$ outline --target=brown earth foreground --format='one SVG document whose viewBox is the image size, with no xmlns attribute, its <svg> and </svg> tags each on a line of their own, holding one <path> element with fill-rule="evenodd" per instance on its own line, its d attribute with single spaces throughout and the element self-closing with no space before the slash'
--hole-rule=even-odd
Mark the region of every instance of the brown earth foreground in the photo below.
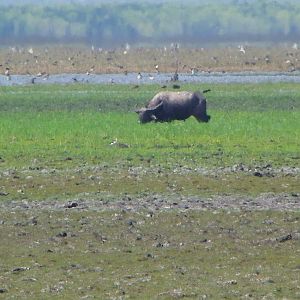
<svg viewBox="0 0 300 300">
<path fill-rule="evenodd" d="M 79 199 L 68 202 L 49 201 L 43 202 L 16 201 L 0 203 L 0 299 L 179 299 L 300 299 L 299 278 L 299 244 L 300 240 L 299 223 L 299 194 L 283 195 L 264 194 L 254 198 L 249 197 L 223 196 L 204 199 L 197 197 L 181 198 L 177 196 L 150 196 L 110 201 Z"/>
<path fill-rule="evenodd" d="M 98 49 L 79 46 L 69 47 L 65 46 L 37 47 L 26 47 L 22 48 L 14 47 L 0 49 L 0 74 L 4 74 L 7 67 L 11 74 L 22 74 L 39 75 L 69 73 L 117 73 L 138 72 L 157 72 L 171 73 L 177 71 L 181 73 L 200 72 L 238 72 L 249 71 L 258 72 L 262 71 L 267 72 L 273 71 L 278 72 L 292 72 L 300 70 L 300 51 L 297 46 L 290 44 L 265 47 L 247 46 L 243 46 L 242 50 L 237 46 L 233 46 L 210 48 L 199 48 L 195 49 L 182 47 L 178 49 L 168 47 L 164 48 L 134 48 L 127 50 L 121 48 L 115 49 Z"/>
<path fill-rule="evenodd" d="M 168 181 L 174 183 L 173 179 L 152 169 L 151 177 L 161 183 L 162 193 L 141 189 L 143 174 L 151 171 L 131 168 L 127 174 L 113 173 L 106 174 L 102 167 L 80 169 L 80 176 L 73 170 L 67 174 L 58 170 L 8 170 L 1 173 L 2 184 L 5 188 L 0 195 L 0 299 L 205 299 L 298 299 L 300 295 L 299 280 L 299 250 L 300 234 L 299 229 L 300 211 L 299 168 L 262 168 L 254 171 L 244 165 L 242 173 L 238 168 L 207 170 L 196 170 L 181 169 L 175 185 L 170 185 Z M 191 186 L 203 187 L 203 174 L 218 182 L 219 189 L 226 186 L 235 177 L 242 189 L 261 181 L 254 195 L 222 192 L 213 194 L 214 185 L 209 185 L 210 194 L 186 195 L 180 184 L 188 184 L 183 178 L 190 178 L 192 172 L 199 180 L 193 179 Z M 138 187 L 140 192 L 124 193 L 124 186 L 129 189 L 128 176 L 134 177 L 134 185 Z M 105 174 L 110 180 L 101 183 L 100 192 L 93 191 L 95 179 L 103 178 Z M 42 195 L 34 194 L 42 187 L 47 191 L 45 200 L 34 200 Z M 57 193 L 52 187 L 62 185 L 67 193 Z M 112 182 L 112 178 L 119 178 L 119 182 Z M 260 192 L 273 189 L 278 192 Z M 55 192 L 49 199 L 49 191 Z M 53 186 L 44 184 L 51 181 Z M 122 193 L 118 190 L 122 185 Z M 52 181 L 54 175 L 57 181 Z"/>
</svg>

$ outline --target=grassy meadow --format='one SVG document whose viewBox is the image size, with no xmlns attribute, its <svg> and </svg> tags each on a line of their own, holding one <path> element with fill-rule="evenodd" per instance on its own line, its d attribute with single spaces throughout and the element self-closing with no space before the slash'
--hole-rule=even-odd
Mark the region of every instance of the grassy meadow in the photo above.
<svg viewBox="0 0 300 300">
<path fill-rule="evenodd" d="M 212 118 L 208 124 L 200 124 L 193 117 L 184 122 L 139 124 L 134 109 L 143 106 L 161 87 L 154 85 L 145 85 L 138 88 L 124 85 L 91 85 L 1 87 L 0 100 L 0 128 L 1 132 L 0 143 L 1 171 L 10 170 L 19 173 L 13 181 L 6 180 L 2 185 L 4 190 L 9 191 L 10 197 L 17 197 L 16 191 L 26 176 L 33 176 L 37 184 L 45 186 L 50 170 L 56 170 L 55 178 L 67 185 L 62 188 L 73 195 L 82 192 L 103 190 L 118 194 L 123 191 L 137 193 L 142 189 L 164 192 L 166 187 L 161 181 L 161 176 L 145 176 L 137 189 L 134 179 L 128 177 L 128 168 L 143 168 L 151 174 L 157 169 L 179 181 L 178 185 L 183 187 L 188 180 L 185 175 L 186 169 L 198 181 L 203 182 L 202 174 L 197 169 L 220 169 L 239 165 L 246 166 L 254 172 L 256 167 L 270 166 L 274 169 L 299 167 L 300 131 L 300 87 L 295 84 L 263 84 L 259 85 L 244 84 L 240 85 L 219 85 L 209 86 L 213 91 L 207 94 L 208 104 L 208 112 Z M 256 193 L 267 192 L 269 187 L 276 192 L 285 191 L 280 187 L 286 184 L 287 179 L 283 175 L 280 179 L 276 178 L 262 178 L 264 189 L 258 188 Z M 38 192 L 32 182 L 33 188 L 28 188 L 29 196 L 41 198 L 48 196 L 60 194 L 60 188 L 56 186 L 52 193 L 46 188 Z M 95 166 L 105 172 L 99 186 L 93 182 L 88 183 L 84 179 L 95 174 Z M 192 187 L 188 190 L 192 193 L 207 192 L 218 193 L 218 183 L 211 180 L 210 187 L 202 190 L 201 186 L 196 190 Z M 238 179 L 244 181 L 243 190 L 255 192 L 247 176 Z M 78 179 L 75 170 L 80 169 L 87 174 L 81 179 L 85 184 L 74 186 Z M 184 85 L 181 89 L 194 90 L 209 88 L 208 86 Z M 290 183 L 286 189 L 291 191 L 295 189 L 296 179 L 289 177 Z M 112 186 L 106 186 L 105 181 L 116 183 Z M 219 192 L 231 192 L 225 187 Z M 279 185 L 278 180 L 283 182 Z"/>
<path fill-rule="evenodd" d="M 239 163 L 253 164 L 258 163 L 268 163 L 278 166 L 291 166 L 298 165 L 299 141 L 300 88 L 295 84 L 263 84 L 259 85 L 215 85 L 207 96 L 209 113 L 213 120 L 207 124 L 200 124 L 193 117 L 184 122 L 178 122 L 140 125 L 134 112 L 135 108 L 143 106 L 155 93 L 162 89 L 158 86 L 142 86 L 137 89 L 130 86 L 114 85 L 86 86 L 82 85 L 60 86 L 51 86 L 1 87 L 0 101 L 1 115 L 0 125 L 1 133 L 1 148 L 2 166 L 10 168 L 16 166 L 30 166 L 34 160 L 45 166 L 50 165 L 57 167 L 65 164 L 64 159 L 71 158 L 74 164 L 83 163 L 108 163 L 129 162 L 139 165 L 143 159 L 149 159 L 156 163 L 174 162 L 188 164 L 198 163 L 207 166 L 226 166 Z M 193 90 L 204 89 L 208 86 L 186 85 L 181 89 Z M 111 143 L 117 140 L 116 146 L 112 147 Z"/>
<path fill-rule="evenodd" d="M 181 90 L 213 90 L 207 94 L 209 123 L 203 124 L 191 118 L 184 122 L 139 124 L 134 109 L 144 105 L 161 87 L 156 85 L 131 86 L 125 85 L 36 85 L 17 87 L 0 87 L 0 299 L 249 299 L 300 299 L 299 280 L 299 211 L 287 208 L 282 211 L 267 197 L 254 198 L 269 193 L 276 195 L 282 204 L 291 199 L 296 207 L 299 200 L 300 134 L 300 85 L 287 83 L 269 84 L 194 85 L 182 83 Z M 180 206 L 180 202 L 190 197 L 215 202 L 215 196 L 228 197 L 239 195 L 243 203 L 264 201 L 269 209 L 226 208 L 226 204 L 215 209 L 209 207 L 200 210 Z M 114 202 L 140 204 L 143 209 L 106 209 L 106 203 Z M 159 204 L 154 210 L 151 202 Z M 90 201 L 97 206 L 89 208 Z M 35 203 L 32 209 L 27 203 Z"/>
</svg>

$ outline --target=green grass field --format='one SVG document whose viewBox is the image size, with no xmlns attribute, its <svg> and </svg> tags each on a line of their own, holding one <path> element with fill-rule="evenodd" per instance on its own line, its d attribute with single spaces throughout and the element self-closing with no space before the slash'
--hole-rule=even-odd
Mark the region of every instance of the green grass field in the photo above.
<svg viewBox="0 0 300 300">
<path fill-rule="evenodd" d="M 1 170 L 11 170 L 20 173 L 14 181 L 7 180 L 2 185 L 12 198 L 19 196 L 16 192 L 24 182 L 24 169 L 34 177 L 33 189 L 27 187 L 27 197 L 39 198 L 59 196 L 61 192 L 59 187 L 49 186 L 48 173 L 39 171 L 52 169 L 61 171 L 55 173 L 55 179 L 66 184 L 63 189 L 70 196 L 87 191 L 132 192 L 137 193 L 141 190 L 153 190 L 162 193 L 167 185 L 162 183 L 162 176 L 144 176 L 137 189 L 134 180 L 128 179 L 128 167 L 140 167 L 150 170 L 160 168 L 162 174 L 167 174 L 177 181 L 180 188 L 187 184 L 185 176 L 173 174 L 174 169 L 193 169 L 205 168 L 212 169 L 244 165 L 251 169 L 264 166 L 299 168 L 300 152 L 300 87 L 295 84 L 269 84 L 253 85 L 211 85 L 212 92 L 207 95 L 208 103 L 208 112 L 212 118 L 208 124 L 200 124 L 193 117 L 184 122 L 139 124 L 137 115 L 133 112 L 135 108 L 143 106 L 161 87 L 153 85 L 141 86 L 137 89 L 127 85 L 94 85 L 2 87 L 0 95 L 0 144 Z M 262 179 L 253 186 L 248 176 L 241 175 L 238 180 L 230 178 L 232 183 L 229 187 L 219 190 L 218 179 L 212 180 L 202 189 L 204 177 L 193 171 L 191 175 L 198 182 L 197 189 L 193 187 L 189 188 L 190 193 L 207 193 L 230 192 L 231 186 L 234 193 L 244 191 L 258 194 L 269 190 L 277 192 L 294 190 L 297 183 L 296 178 L 276 177 L 272 180 L 268 177 Z M 90 169 L 96 166 L 108 168 L 99 185 L 86 181 L 87 177 L 95 175 Z M 208 86 L 186 85 L 181 89 L 194 90 L 209 88 Z M 76 175 L 75 168 L 82 168 L 85 175 L 79 180 Z M 47 186 L 38 192 L 36 185 Z M 84 181 L 84 185 L 76 184 L 78 180 Z M 115 183 L 112 187 L 108 184 L 112 179 Z M 286 181 L 291 182 L 285 189 Z"/>
<path fill-rule="evenodd" d="M 300 299 L 299 281 L 299 211 L 280 210 L 266 198 L 269 209 L 260 210 L 216 208 L 203 210 L 163 207 L 191 196 L 213 202 L 216 196 L 239 196 L 246 201 L 259 201 L 255 197 L 269 193 L 278 195 L 282 204 L 292 198 L 295 207 L 299 200 L 300 134 L 300 86 L 296 84 L 182 85 L 183 90 L 200 90 L 211 88 L 208 98 L 208 112 L 212 118 L 208 124 L 202 124 L 191 118 L 184 122 L 139 125 L 134 109 L 144 105 L 161 87 L 153 85 L 145 85 L 138 88 L 124 85 L 39 85 L 20 87 L 0 87 L 0 299 L 269 299 Z M 142 210 L 105 209 L 105 204 L 114 201 L 137 204 L 146 204 Z M 104 209 L 56 207 L 69 201 L 104 204 Z M 53 208 L 37 204 L 33 210 L 26 207 L 32 199 L 37 203 L 53 203 Z M 152 211 L 152 202 L 165 197 L 169 200 Z"/>
<path fill-rule="evenodd" d="M 217 165 L 224 166 L 240 163 L 252 164 L 264 162 L 279 166 L 290 166 L 299 165 L 300 129 L 300 88 L 295 84 L 266 84 L 262 85 L 216 85 L 211 87 L 213 91 L 208 95 L 208 108 L 213 120 L 208 124 L 200 124 L 192 118 L 185 122 L 176 122 L 160 124 L 149 124 L 142 126 L 137 122 L 137 116 L 132 112 L 135 108 L 141 106 L 159 90 L 159 86 L 143 86 L 138 89 L 133 89 L 129 86 L 104 85 L 100 86 L 49 86 L 0 88 L 0 131 L 2 167 L 30 166 L 33 160 L 37 160 L 43 165 L 60 166 L 66 157 L 71 157 L 75 165 L 81 162 L 95 164 L 103 162 L 116 163 L 130 161 L 135 164 L 141 164 L 141 158 L 152 159 L 154 163 L 177 162 L 181 164 L 202 164 L 210 167 Z M 110 143 L 116 139 L 130 147 L 127 148 L 110 147 Z M 207 88 L 206 86 L 186 85 L 183 89 L 194 90 Z"/>
<path fill-rule="evenodd" d="M 129 167 L 140 167 L 151 170 L 157 168 L 174 178 L 180 186 L 187 185 L 186 174 L 174 175 L 172 170 L 185 168 L 194 169 L 205 168 L 212 169 L 244 165 L 251 169 L 267 165 L 277 169 L 283 167 L 299 167 L 300 131 L 300 89 L 298 84 L 266 84 L 256 85 L 246 84 L 244 85 L 219 85 L 209 86 L 213 90 L 207 95 L 208 103 L 208 112 L 212 118 L 208 124 L 200 124 L 192 117 L 185 122 L 175 121 L 171 123 L 139 124 L 134 108 L 143 106 L 161 87 L 153 85 L 145 85 L 137 89 L 127 85 L 93 85 L 2 87 L 0 91 L 0 144 L 1 170 L 12 170 L 20 174 L 12 181 L 7 180 L 2 183 L 3 188 L 10 193 L 10 197 L 25 196 L 16 192 L 22 184 L 27 173 L 34 178 L 33 188 L 27 188 L 28 197 L 41 199 L 47 196 L 63 196 L 59 187 L 48 186 L 48 173 L 40 170 L 60 170 L 54 177 L 65 183 L 63 190 L 70 196 L 89 191 L 130 192 L 137 193 L 141 190 L 152 190 L 154 185 L 157 192 L 164 192 L 166 186 L 160 176 L 144 176 L 137 189 L 134 180 L 126 179 Z M 241 175 L 237 185 L 232 184 L 237 180 L 230 179 L 233 187 L 244 183 L 238 192 L 244 191 L 258 194 L 269 191 L 293 191 L 296 185 L 295 178 L 288 178 L 291 184 L 285 189 L 279 188 L 286 183 L 286 178 L 264 178 L 257 183 L 257 192 L 249 182 L 249 178 Z M 108 168 L 98 186 L 85 180 L 94 174 L 90 169 L 96 166 Z M 189 187 L 191 193 L 202 191 L 206 193 L 230 192 L 227 187 L 219 190 L 217 182 L 211 181 L 205 189 Z M 181 89 L 192 90 L 206 89 L 208 86 L 186 85 Z M 85 175 L 80 180 L 76 175 L 75 168 L 82 168 Z M 203 176 L 192 172 L 192 176 L 199 182 L 203 182 Z M 40 191 L 34 187 L 37 185 L 47 186 Z M 107 185 L 112 179 L 114 183 L 113 187 Z M 74 186 L 78 180 L 85 183 Z M 67 179 L 72 172 L 74 177 Z"/>
</svg>

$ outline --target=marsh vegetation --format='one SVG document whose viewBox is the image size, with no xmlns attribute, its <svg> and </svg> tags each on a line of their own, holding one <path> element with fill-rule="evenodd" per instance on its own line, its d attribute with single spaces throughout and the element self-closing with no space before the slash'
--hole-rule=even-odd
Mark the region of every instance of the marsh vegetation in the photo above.
<svg viewBox="0 0 300 300">
<path fill-rule="evenodd" d="M 161 87 L 157 85 L 67 85 L 32 85 L 16 87 L 0 87 L 0 240 L 0 296 L 9 299 L 20 297 L 24 299 L 79 298 L 133 299 L 150 298 L 162 299 L 187 298 L 295 298 L 299 297 L 299 209 L 300 85 L 287 83 L 268 84 L 202 85 L 181 83 L 182 90 L 213 90 L 207 95 L 208 111 L 212 118 L 208 124 L 202 124 L 191 118 L 184 122 L 161 123 L 141 125 L 133 110 L 145 104 Z"/>
<path fill-rule="evenodd" d="M 117 2 L 107 1 L 73 1 L 69 3 L 64 2 L 42 1 L 33 4 L 28 1 L 16 4 L 17 0 L 10 4 L 1 0 L 0 37 L 2 42 L 11 43 L 67 42 L 79 42 L 90 43 L 99 47 L 114 46 L 127 43 L 153 43 L 179 42 L 192 43 L 201 47 L 201 43 L 215 41 L 272 41 L 281 42 L 288 41 L 295 42 L 299 40 L 300 30 L 299 22 L 300 10 L 299 2 L 295 0 L 287 0 L 283 2 L 266 0 L 245 1 L 223 0 L 198 1 L 190 0 L 183 3 L 179 1 L 122 1 Z"/>
</svg>

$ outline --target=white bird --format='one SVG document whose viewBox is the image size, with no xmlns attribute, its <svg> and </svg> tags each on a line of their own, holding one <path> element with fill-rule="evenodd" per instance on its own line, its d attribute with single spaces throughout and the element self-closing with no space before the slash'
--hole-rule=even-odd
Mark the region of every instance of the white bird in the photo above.
<svg viewBox="0 0 300 300">
<path fill-rule="evenodd" d="M 130 46 L 129 43 L 126 43 L 125 47 L 126 51 L 129 51 L 130 50 Z"/>
<path fill-rule="evenodd" d="M 33 48 L 32 47 L 28 49 L 28 53 L 31 54 L 33 54 Z"/>
<path fill-rule="evenodd" d="M 154 76 L 150 74 L 149 73 L 149 78 L 150 80 L 154 80 Z"/>
<path fill-rule="evenodd" d="M 115 138 L 110 144 L 110 146 L 113 146 L 121 148 L 128 148 L 131 147 L 127 144 L 118 142 L 117 138 Z"/>
<path fill-rule="evenodd" d="M 137 78 L 138 80 L 142 79 L 142 74 L 139 72 L 137 76 Z"/>
<path fill-rule="evenodd" d="M 118 142 L 117 138 L 116 138 L 109 144 L 112 146 L 117 144 Z"/>
<path fill-rule="evenodd" d="M 196 74 L 198 70 L 195 68 L 191 68 L 191 73 L 192 75 L 196 75 Z"/>
<path fill-rule="evenodd" d="M 239 47 L 239 51 L 244 54 L 246 53 L 245 49 L 243 45 L 240 45 Z"/>
<path fill-rule="evenodd" d="M 49 79 L 49 74 L 45 74 L 43 78 L 44 81 Z"/>
<path fill-rule="evenodd" d="M 294 50 L 298 50 L 298 44 L 296 43 L 294 43 L 292 47 Z"/>
</svg>

